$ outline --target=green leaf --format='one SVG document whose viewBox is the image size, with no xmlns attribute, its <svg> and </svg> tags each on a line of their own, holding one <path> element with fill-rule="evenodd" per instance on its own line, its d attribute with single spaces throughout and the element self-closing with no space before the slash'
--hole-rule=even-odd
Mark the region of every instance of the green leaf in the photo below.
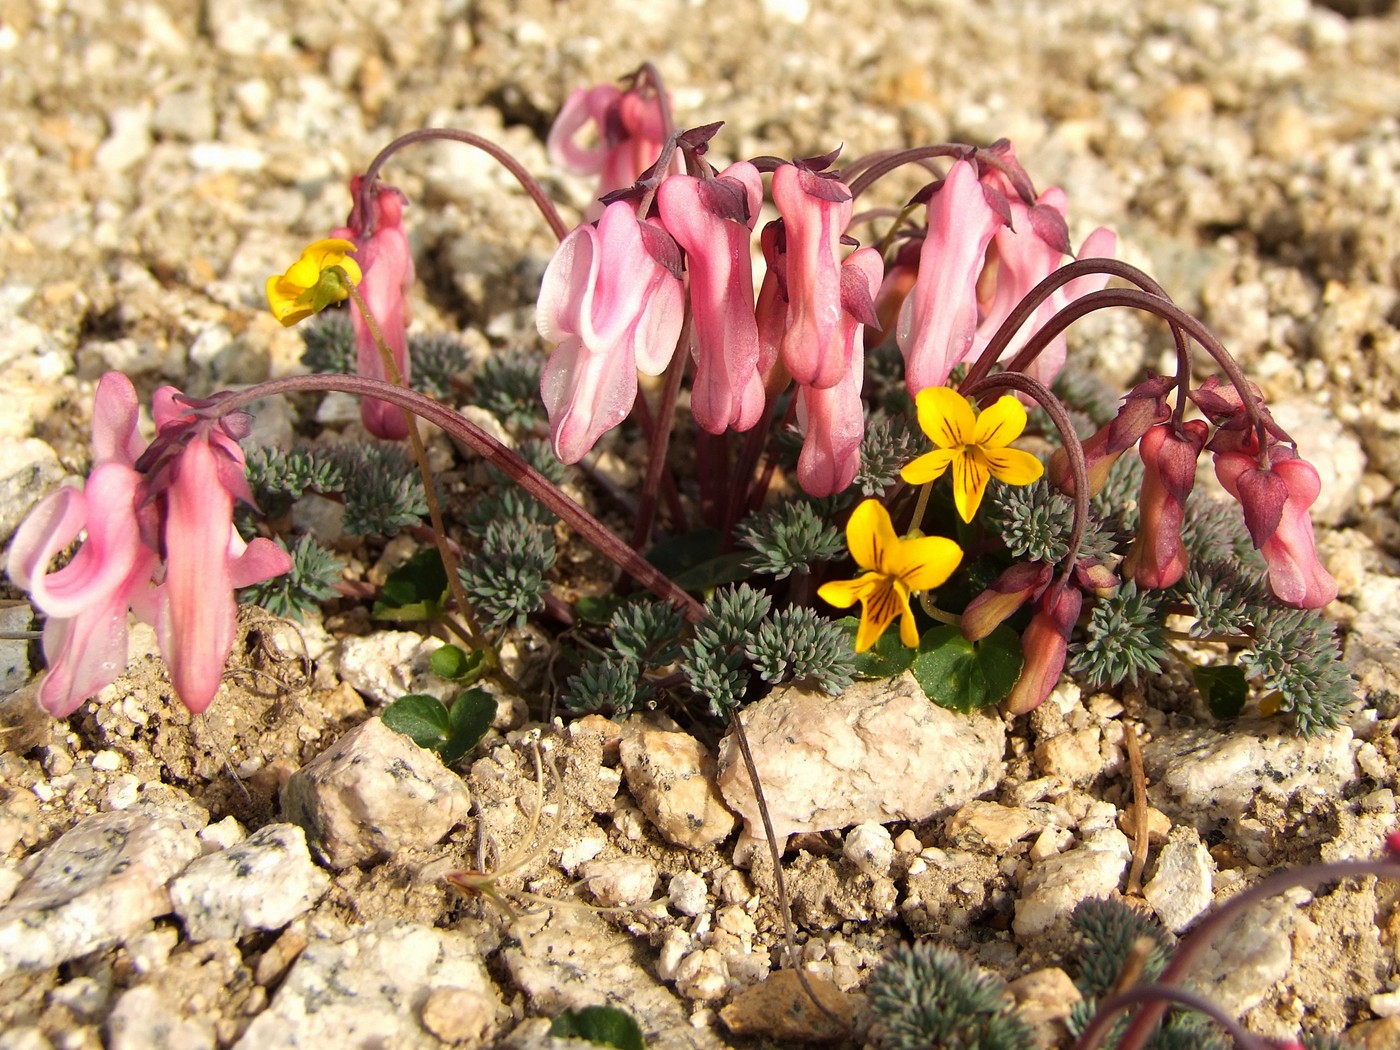
<svg viewBox="0 0 1400 1050">
<path fill-rule="evenodd" d="M 870 649 L 855 655 L 855 675 L 860 678 L 885 678 L 897 676 L 909 667 L 916 652 L 902 644 L 897 630 L 887 630 Z M 853 647 L 859 624 L 858 617 L 846 616 L 836 623 L 848 636 L 849 643 Z"/>
<path fill-rule="evenodd" d="M 447 644 L 434 651 L 430 657 L 430 666 L 434 673 L 449 680 L 475 680 L 484 670 L 484 652 L 477 650 L 469 653 L 457 645 Z"/>
<path fill-rule="evenodd" d="M 449 714 L 449 727 L 446 740 L 437 749 L 445 765 L 453 765 L 474 748 L 491 727 L 497 712 L 497 700 L 489 693 L 479 688 L 464 691 L 453 701 Z"/>
<path fill-rule="evenodd" d="M 553 1020 L 549 1032 L 552 1036 L 579 1038 L 600 1045 L 613 1047 L 619 1050 L 645 1050 L 645 1042 L 640 1028 L 636 1021 L 623 1010 L 610 1006 L 590 1006 L 576 1011 L 564 1011 Z"/>
<path fill-rule="evenodd" d="M 1212 715 L 1219 719 L 1233 719 L 1241 713 L 1248 696 L 1248 685 L 1243 668 L 1234 665 L 1222 664 L 1209 666 L 1197 666 L 1193 668 L 1193 676 L 1196 686 Z"/>
<path fill-rule="evenodd" d="M 448 587 L 447 576 L 437 548 L 427 548 L 417 553 L 390 575 L 381 589 L 381 596 L 374 604 L 371 614 L 374 618 L 408 622 L 434 620 L 441 617 Z"/>
<path fill-rule="evenodd" d="M 963 712 L 969 712 L 997 702 L 1007 695 L 1019 677 L 1022 661 L 1020 641 L 1015 632 L 1003 625 L 986 638 L 974 643 L 965 639 L 958 628 L 948 625 L 925 632 L 921 639 L 918 655 L 912 660 L 912 670 L 921 687 L 932 702 L 942 707 Z"/>
<path fill-rule="evenodd" d="M 393 730 L 409 737 L 422 748 L 437 751 L 449 737 L 450 729 L 449 712 L 443 703 L 435 697 L 422 694 L 410 694 L 401 697 L 390 703 L 381 716 L 383 723 Z"/>
</svg>

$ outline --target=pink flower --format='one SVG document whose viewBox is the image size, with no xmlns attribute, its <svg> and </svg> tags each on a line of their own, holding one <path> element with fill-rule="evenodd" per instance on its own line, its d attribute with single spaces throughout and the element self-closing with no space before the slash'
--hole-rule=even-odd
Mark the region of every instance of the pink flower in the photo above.
<svg viewBox="0 0 1400 1050">
<path fill-rule="evenodd" d="M 780 354 L 788 372 L 801 385 L 823 388 L 837 385 L 849 371 L 851 349 L 842 336 L 842 280 L 839 243 L 853 212 L 850 190 L 841 182 L 799 165 L 785 164 L 776 169 L 772 178 L 772 197 L 783 219 L 786 244 L 786 292 L 788 303 L 787 328 L 780 345 Z"/>
<path fill-rule="evenodd" d="M 625 92 L 610 84 L 602 84 L 586 89 L 577 89 L 570 94 L 549 132 L 546 147 L 553 162 L 574 174 L 599 176 L 597 197 L 632 186 L 643 172 L 657 161 L 666 139 L 666 119 L 660 95 L 633 88 Z M 596 130 L 599 144 L 591 148 L 578 145 L 577 136 L 590 122 Z M 596 200 L 585 213 L 586 220 L 594 221 L 602 214 L 603 205 Z"/>
<path fill-rule="evenodd" d="M 1320 493 L 1321 485 L 1317 469 L 1284 446 L 1273 446 L 1269 470 L 1259 469 L 1258 457 L 1241 450 L 1220 452 L 1215 457 L 1215 472 L 1223 487 L 1241 503 L 1255 544 L 1267 562 L 1270 591 L 1282 602 L 1300 608 L 1322 608 L 1338 596 L 1338 585 L 1318 559 L 1312 525 L 1308 511 Z"/>
<path fill-rule="evenodd" d="M 375 319 L 403 380 L 408 381 L 411 364 L 407 353 L 408 292 L 414 282 L 414 267 L 402 219 L 406 201 L 401 191 L 377 182 L 372 191 L 367 215 L 360 208 L 363 176 L 356 175 L 350 183 L 354 204 L 346 226 L 332 231 L 331 237 L 349 240 L 357 245 L 356 261 L 364 274 L 357 288 Z M 403 411 L 377 399 L 365 398 L 361 402 L 362 422 L 369 432 L 383 439 L 400 440 L 409 435 Z M 356 341 L 358 374 L 371 378 L 391 380 L 365 319 L 357 307 L 350 310 Z"/>
<path fill-rule="evenodd" d="M 1030 207 L 1014 194 L 1008 198 L 1011 222 L 997 229 L 989 250 L 988 267 L 994 278 L 994 290 L 977 329 L 973 353 L 980 353 L 1020 302 L 1043 279 L 1059 268 L 1069 249 L 1066 223 L 1066 196 L 1060 188 L 1050 188 Z M 1108 274 L 1079 277 L 1049 296 L 1013 336 L 1000 358 L 1007 362 L 1054 314 L 1080 296 L 1107 286 Z M 1067 348 L 1064 333 L 1055 337 L 1027 368 L 1025 372 L 1048 386 L 1064 364 Z M 1116 235 L 1108 228 L 1098 228 L 1085 238 L 1078 257 L 1112 257 L 1116 250 Z"/>
<path fill-rule="evenodd" d="M 1144 465 L 1143 482 L 1139 498 L 1140 520 L 1138 533 L 1122 565 L 1123 572 L 1143 588 L 1168 588 L 1178 582 L 1187 570 L 1187 555 L 1181 535 L 1186 500 L 1194 486 L 1197 460 L 1209 433 L 1209 426 L 1204 420 L 1189 420 L 1181 424 L 1180 434 L 1171 422 L 1154 425 L 1145 432 L 1139 444 L 1139 453 Z"/>
<path fill-rule="evenodd" d="M 872 310 L 870 304 L 878 288 L 884 266 L 878 250 L 866 247 L 850 255 L 841 266 L 842 285 L 847 289 L 838 329 L 839 353 L 849 362 L 839 382 L 829 387 L 799 385 L 797 412 L 805 437 L 798 463 L 798 479 L 804 491 L 813 496 L 824 497 L 847 488 L 860 467 L 860 447 L 864 434 L 865 409 L 861 399 L 864 359 L 862 340 L 863 323 Z"/>
<path fill-rule="evenodd" d="M 929 387 L 945 385 L 952 369 L 972 352 L 978 319 L 976 288 L 989 242 L 1006 219 L 992 204 L 970 161 L 958 160 L 927 203 L 927 234 L 922 242 L 916 279 L 900 310 L 895 335 L 906 364 L 906 383 L 912 396 Z"/>
<path fill-rule="evenodd" d="M 543 277 L 537 312 L 537 325 L 543 338 L 557 345 L 542 373 L 541 392 L 550 421 L 554 452 L 565 463 L 580 461 L 603 433 L 619 424 L 631 410 L 637 393 L 637 371 L 657 376 L 670 364 L 684 316 L 684 289 L 677 275 L 680 257 L 671 238 L 657 224 L 639 222 L 629 204 L 616 201 L 605 209 L 597 225 L 579 226 L 562 241 Z"/>
<path fill-rule="evenodd" d="M 234 589 L 289 571 L 291 556 L 266 538 L 245 545 L 232 526 L 233 498 L 247 496 L 243 454 L 231 432 L 239 424 L 226 420 L 216 424 L 195 420 L 178 406 L 173 388 L 161 388 L 154 397 L 158 442 L 147 450 L 136 431 L 137 399 L 129 379 L 111 372 L 100 381 L 93 411 L 93 447 L 98 459 L 84 490 L 61 489 L 38 503 L 18 529 L 10 551 L 9 572 L 47 617 L 43 646 L 50 670 L 40 688 L 40 703 L 56 717 L 63 717 L 116 678 L 126 664 L 128 610 L 155 625 L 176 692 L 190 711 L 204 711 L 215 693 L 234 638 Z M 86 536 L 68 566 L 49 572 L 53 559 L 83 532 Z"/>
<path fill-rule="evenodd" d="M 710 180 L 674 174 L 661 183 L 657 198 L 662 223 L 685 251 L 691 304 L 696 368 L 691 405 L 697 423 L 710 434 L 748 430 L 758 422 L 766 403 L 763 382 L 758 370 L 760 347 L 755 311 L 750 239 L 763 197 L 761 175 L 751 163 L 741 161 Z"/>
<path fill-rule="evenodd" d="M 1067 658 L 1069 640 L 1082 607 L 1083 595 L 1073 586 L 1052 587 L 1046 589 L 1037 601 L 1030 623 L 1022 634 L 1023 664 L 1018 680 L 1002 704 L 1003 710 L 1011 714 L 1024 714 L 1035 709 L 1047 698 L 1057 683 Z"/>
</svg>

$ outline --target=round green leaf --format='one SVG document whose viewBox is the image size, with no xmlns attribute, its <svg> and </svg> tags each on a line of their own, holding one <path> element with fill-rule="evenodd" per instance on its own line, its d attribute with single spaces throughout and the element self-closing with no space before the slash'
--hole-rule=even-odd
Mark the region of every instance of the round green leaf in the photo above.
<svg viewBox="0 0 1400 1050">
<path fill-rule="evenodd" d="M 564 1011 L 553 1020 L 549 1032 L 552 1036 L 579 1038 L 600 1045 L 613 1047 L 619 1050 L 645 1050 L 645 1042 L 639 1025 L 627 1012 L 612 1006 L 591 1006 L 575 1011 Z"/>
<path fill-rule="evenodd" d="M 441 701 L 434 697 L 422 694 L 410 694 L 401 697 L 389 704 L 380 718 L 386 726 L 409 737 L 421 747 L 437 751 L 449 735 L 450 724 L 448 711 Z"/>
<path fill-rule="evenodd" d="M 963 712 L 969 712 L 998 702 L 1008 694 L 1019 676 L 1022 660 L 1020 641 L 1015 632 L 1004 626 L 976 643 L 968 641 L 957 627 L 948 625 L 925 632 L 911 666 L 914 676 L 931 701 L 942 707 Z"/>
<path fill-rule="evenodd" d="M 1240 715 L 1248 696 L 1248 684 L 1243 668 L 1234 665 L 1222 664 L 1209 666 L 1197 666 L 1193 668 L 1193 679 L 1204 701 L 1214 717 L 1221 719 L 1231 719 Z"/>
<path fill-rule="evenodd" d="M 452 765 L 473 749 L 491 727 L 497 712 L 496 698 L 484 690 L 478 688 L 464 691 L 453 701 L 449 714 L 449 728 L 446 741 L 437 749 L 445 765 Z"/>
</svg>

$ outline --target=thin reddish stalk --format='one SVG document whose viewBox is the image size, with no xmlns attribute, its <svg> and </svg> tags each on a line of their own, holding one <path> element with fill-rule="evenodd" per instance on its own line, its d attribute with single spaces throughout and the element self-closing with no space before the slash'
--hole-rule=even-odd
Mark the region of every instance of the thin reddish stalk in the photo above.
<svg viewBox="0 0 1400 1050">
<path fill-rule="evenodd" d="M 214 403 L 205 402 L 208 414 L 215 419 L 259 399 L 278 394 L 308 391 L 339 391 L 362 397 L 374 397 L 410 411 L 447 432 L 505 474 L 571 526 L 585 540 L 658 597 L 675 603 L 689 622 L 698 622 L 705 617 L 705 608 L 508 447 L 448 407 L 421 393 L 358 375 L 295 375 L 267 382 L 222 396 Z"/>
</svg>

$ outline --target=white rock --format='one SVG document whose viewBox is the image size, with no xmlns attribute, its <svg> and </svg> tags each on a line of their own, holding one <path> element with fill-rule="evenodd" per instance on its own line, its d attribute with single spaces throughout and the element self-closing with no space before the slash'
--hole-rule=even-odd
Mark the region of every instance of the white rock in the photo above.
<svg viewBox="0 0 1400 1050">
<path fill-rule="evenodd" d="M 657 975 L 664 981 L 674 980 L 681 960 L 691 951 L 694 945 L 692 937 L 681 928 L 672 926 L 665 931 L 658 956 Z"/>
<path fill-rule="evenodd" d="M 204 853 L 209 854 L 227 849 L 246 839 L 247 835 L 245 830 L 234 817 L 228 816 L 222 820 L 202 828 L 198 833 Z"/>
<path fill-rule="evenodd" d="M 445 643 L 440 640 L 413 632 L 393 631 L 378 631 L 368 635 L 345 638 L 337 654 L 338 670 L 341 678 L 363 695 L 379 704 L 387 704 L 401 696 L 412 693 L 428 694 L 444 701 L 458 689 L 456 685 L 433 674 L 430 665 L 431 654 Z"/>
<path fill-rule="evenodd" d="M 649 900 L 654 896 L 658 871 L 650 861 L 633 858 L 618 859 L 589 861 L 582 866 L 581 873 L 593 895 L 605 908 L 638 904 Z"/>
<path fill-rule="evenodd" d="M 336 870 L 382 857 L 406 846 L 427 846 L 437 842 L 468 815 L 471 797 L 463 780 L 445 768 L 438 756 L 372 718 L 347 734 L 291 777 L 281 797 L 286 818 L 301 826 L 313 851 Z"/>
<path fill-rule="evenodd" d="M 122 940 L 152 919 L 171 911 L 166 882 L 201 852 L 195 833 L 174 817 L 137 811 L 98 814 L 84 818 L 40 854 L 35 869 L 0 912 L 0 978 L 26 971 L 50 967 Z"/>
<path fill-rule="evenodd" d="M 689 1000 L 712 1001 L 723 997 L 729 987 L 729 976 L 724 956 L 719 951 L 712 949 L 700 949 L 684 957 L 678 965 L 675 980 L 677 991 Z"/>
<path fill-rule="evenodd" d="M 1060 921 L 1068 918 L 1077 904 L 1088 898 L 1105 896 L 1117 891 L 1131 855 L 1128 839 L 1117 828 L 1096 832 L 1076 848 L 1046 858 L 1033 866 L 1024 883 L 1021 897 L 1016 901 L 1013 931 L 1019 939 L 1026 940 L 1044 932 Z"/>
<path fill-rule="evenodd" d="M 150 129 L 151 111 L 149 106 L 116 107 L 108 113 L 109 134 L 96 151 L 94 158 L 96 165 L 105 172 L 118 173 L 125 171 L 146 158 L 150 151 L 152 144 Z"/>
<path fill-rule="evenodd" d="M 255 930 L 276 931 L 310 909 L 329 887 L 331 879 L 311 862 L 302 828 L 289 824 L 266 825 L 244 841 L 225 850 L 198 859 L 170 883 L 171 900 L 190 938 L 196 942 L 217 939 L 235 939 Z"/>
<path fill-rule="evenodd" d="M 1247 720 L 1233 723 L 1225 730 L 1207 726 L 1161 731 L 1142 750 L 1153 803 L 1176 822 L 1193 824 L 1202 831 L 1221 823 L 1238 823 L 1259 797 L 1267 797 L 1305 809 L 1341 796 L 1358 775 L 1351 748 L 1354 733 L 1346 726 L 1306 738 L 1275 721 L 1259 722 Z"/>
<path fill-rule="evenodd" d="M 1293 959 L 1292 940 L 1298 917 L 1298 905 L 1286 895 L 1259 904 L 1245 912 L 1213 941 L 1194 968 L 1193 979 L 1228 1016 L 1240 1016 L 1260 1003 L 1288 974 Z"/>
<path fill-rule="evenodd" d="M 704 876 L 696 872 L 682 871 L 672 877 L 668 886 L 668 896 L 671 907 L 681 914 L 694 917 L 707 910 L 708 890 Z"/>
<path fill-rule="evenodd" d="M 600 831 L 586 834 L 562 850 L 560 856 L 560 867 L 573 876 L 581 865 L 598 857 L 606 846 L 606 838 Z"/>
<path fill-rule="evenodd" d="M 487 973 L 474 941 L 467 934 L 404 922 L 365 927 L 343 942 L 313 941 L 297 959 L 267 1010 L 258 1015 L 235 1046 L 235 1050 L 304 1050 L 328 1046 L 393 1046 L 397 1050 L 434 1050 L 442 1044 L 420 1027 L 418 1014 L 431 994 L 441 989 L 460 989 L 500 1011 L 499 996 Z"/>
<path fill-rule="evenodd" d="M 843 843 L 843 856 L 859 870 L 873 877 L 882 877 L 888 874 L 894 857 L 895 847 L 889 830 L 880 823 L 866 822 L 854 827 L 847 833 Z"/>
<path fill-rule="evenodd" d="M 657 983 L 655 976 L 639 962 L 635 939 L 609 926 L 602 918 L 577 908 L 557 909 L 546 927 L 539 930 L 519 929 L 520 943 L 501 952 L 513 983 L 535 1010 L 550 1017 L 566 1009 L 578 1009 L 599 1003 L 600 992 L 606 990 L 607 1000 L 630 1012 L 648 1035 L 648 1044 L 673 1050 L 718 1050 L 725 1045 L 711 1029 L 691 1027 L 689 1007 L 668 987 Z"/>
<path fill-rule="evenodd" d="M 854 684 L 838 697 L 799 687 L 782 687 L 743 711 L 742 716 L 780 846 L 794 832 L 834 830 L 865 822 L 919 821 L 948 811 L 993 788 L 1002 776 L 1005 727 L 999 716 L 983 713 L 967 715 L 939 708 L 928 700 L 911 674 L 895 678 Z M 721 744 L 719 784 L 726 801 L 746 819 L 744 836 L 751 844 L 764 840 L 763 827 L 747 772 L 731 733 Z"/>
<path fill-rule="evenodd" d="M 646 725 L 638 729 L 630 726 L 621 743 L 621 763 L 629 790 L 646 816 L 664 838 L 673 844 L 698 849 L 723 841 L 733 830 L 737 818 L 726 806 L 715 784 L 716 763 L 702 743 L 686 733 L 666 732 Z"/>
<path fill-rule="evenodd" d="M 1176 933 L 1180 932 L 1212 904 L 1214 862 L 1196 830 L 1188 826 L 1178 826 L 1173 828 L 1158 858 L 1156 875 L 1143 887 L 1143 895 L 1166 927 Z"/>
<path fill-rule="evenodd" d="M 205 1020 L 181 1017 L 178 1005 L 171 1002 L 150 985 L 140 985 L 125 992 L 121 995 L 106 1022 L 107 1050 L 146 1050 L 155 1046 L 165 1050 L 213 1050 L 216 1044 L 213 1025 Z"/>
</svg>

